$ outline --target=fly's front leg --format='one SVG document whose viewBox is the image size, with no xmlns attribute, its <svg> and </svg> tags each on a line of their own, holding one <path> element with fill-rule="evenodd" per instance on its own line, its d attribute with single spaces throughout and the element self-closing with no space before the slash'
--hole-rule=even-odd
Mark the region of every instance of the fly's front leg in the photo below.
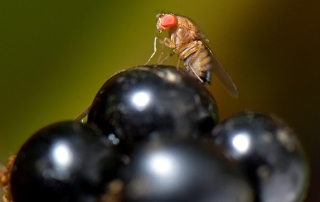
<svg viewBox="0 0 320 202">
<path fill-rule="evenodd" d="M 154 51 L 151 55 L 148 60 L 145 64 L 146 66 L 148 64 L 155 54 L 157 50 L 156 44 L 157 40 L 159 37 L 156 36 L 154 39 Z"/>
<path fill-rule="evenodd" d="M 167 46 L 171 48 L 175 48 L 175 44 L 168 38 L 165 38 L 163 39 L 157 36 L 156 36 L 154 40 L 154 51 L 151 55 L 147 62 L 146 63 L 147 65 L 154 56 L 157 51 L 157 42 L 158 40 L 161 45 L 162 43 L 162 48 L 161 53 L 158 59 L 158 63 L 160 63 L 160 64 L 166 60 L 168 58 L 174 54 L 175 53 L 172 53 L 163 60 L 160 62 L 162 56 L 164 51 L 164 46 Z"/>
</svg>

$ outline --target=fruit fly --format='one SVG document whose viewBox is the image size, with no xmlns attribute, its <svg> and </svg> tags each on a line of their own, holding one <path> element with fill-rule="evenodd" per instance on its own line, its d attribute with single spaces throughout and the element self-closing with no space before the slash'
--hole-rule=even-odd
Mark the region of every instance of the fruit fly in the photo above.
<svg viewBox="0 0 320 202">
<path fill-rule="evenodd" d="M 226 88 L 231 95 L 238 98 L 238 92 L 236 87 L 231 78 L 221 64 L 214 53 L 211 50 L 205 42 L 206 39 L 199 29 L 197 25 L 193 21 L 186 17 L 180 16 L 171 13 L 165 14 L 166 13 L 161 13 L 155 16 L 159 19 L 156 24 L 156 28 L 159 33 L 167 29 L 169 30 L 169 38 L 161 38 L 156 36 L 154 42 L 154 51 L 147 62 L 148 63 L 157 51 L 156 46 L 157 40 L 162 44 L 168 47 L 173 49 L 172 53 L 168 57 L 172 56 L 173 54 L 177 54 L 180 60 L 183 60 L 186 68 L 189 72 L 197 78 L 203 83 L 210 83 L 212 73 L 217 76 L 217 77 Z"/>
</svg>

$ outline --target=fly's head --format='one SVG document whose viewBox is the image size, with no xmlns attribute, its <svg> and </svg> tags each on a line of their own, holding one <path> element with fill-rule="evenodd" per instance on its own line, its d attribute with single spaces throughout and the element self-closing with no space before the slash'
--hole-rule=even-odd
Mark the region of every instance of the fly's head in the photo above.
<svg viewBox="0 0 320 202">
<path fill-rule="evenodd" d="M 157 14 L 156 16 L 158 19 L 156 26 L 158 32 L 160 33 L 164 30 L 169 29 L 176 26 L 178 24 L 178 20 L 176 15 L 172 14 L 159 13 L 161 14 Z"/>
</svg>

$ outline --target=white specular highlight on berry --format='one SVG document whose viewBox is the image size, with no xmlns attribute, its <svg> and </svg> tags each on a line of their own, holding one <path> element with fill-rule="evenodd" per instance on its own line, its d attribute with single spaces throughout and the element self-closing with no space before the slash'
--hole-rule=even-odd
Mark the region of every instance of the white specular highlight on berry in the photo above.
<svg viewBox="0 0 320 202">
<path fill-rule="evenodd" d="M 149 93 L 144 91 L 142 91 L 135 93 L 132 97 L 132 102 L 134 106 L 135 106 L 137 110 L 141 111 L 145 109 L 148 105 L 150 101 L 150 95 Z"/>
<path fill-rule="evenodd" d="M 246 153 L 248 150 L 250 146 L 250 138 L 248 134 L 244 133 L 238 133 L 240 134 L 235 135 L 231 141 L 232 141 L 232 144 L 236 150 L 240 153 Z"/>
</svg>

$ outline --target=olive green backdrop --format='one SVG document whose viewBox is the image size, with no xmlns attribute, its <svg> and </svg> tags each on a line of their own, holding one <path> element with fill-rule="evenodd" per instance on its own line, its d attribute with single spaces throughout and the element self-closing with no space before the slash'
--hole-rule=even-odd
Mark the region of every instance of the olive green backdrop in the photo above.
<svg viewBox="0 0 320 202">
<path fill-rule="evenodd" d="M 269 0 L 265 1 L 243 0 L 228 0 L 140 1 L 44 1 L 36 0 L 32 1 L 1 1 L 0 8 L 0 143 L 0 163 L 4 163 L 9 155 L 15 153 L 27 138 L 35 131 L 46 125 L 59 120 L 73 119 L 89 106 L 100 86 L 116 71 L 145 63 L 153 50 L 153 39 L 156 34 L 155 30 L 156 14 L 161 11 L 172 12 L 190 17 L 199 25 L 209 40 L 209 44 L 237 85 L 240 95 L 238 99 L 231 98 L 215 79 L 209 87 L 217 100 L 222 119 L 245 109 L 250 109 L 273 113 L 284 119 L 290 126 L 294 128 L 308 155 L 312 166 L 312 182 L 308 201 L 319 201 L 317 190 L 319 186 L 320 150 L 319 144 L 320 120 L 320 85 L 319 81 L 320 73 L 320 1 Z M 166 63 L 175 65 L 177 57 L 173 57 Z"/>
</svg>

